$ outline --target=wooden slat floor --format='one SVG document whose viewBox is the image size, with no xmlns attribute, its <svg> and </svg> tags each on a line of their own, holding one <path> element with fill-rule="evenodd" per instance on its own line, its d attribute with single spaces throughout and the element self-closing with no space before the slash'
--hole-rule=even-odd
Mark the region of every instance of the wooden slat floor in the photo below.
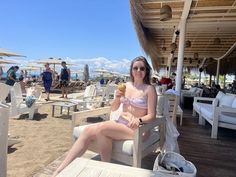
<svg viewBox="0 0 236 177">
<path fill-rule="evenodd" d="M 198 124 L 198 119 L 192 117 L 192 111 L 184 110 L 183 126 L 178 128 L 180 135 L 178 139 L 179 146 L 181 155 L 182 155 L 188 160 L 194 163 L 198 171 L 198 175 L 196 176 L 203 177 L 236 177 L 236 130 L 225 129 L 223 128 L 219 128 L 218 135 L 218 139 L 210 139 L 211 131 L 211 125 L 207 124 L 204 126 Z"/>
<path fill-rule="evenodd" d="M 178 127 L 180 134 L 178 141 L 181 155 L 183 155 L 186 159 L 190 161 L 196 166 L 197 170 L 197 177 L 236 177 L 236 131 L 227 129 L 220 128 L 218 134 L 218 140 L 210 139 L 211 127 L 208 123 L 204 126 L 198 125 L 198 119 L 193 117 L 192 116 L 192 112 L 189 110 L 184 110 L 183 125 Z M 56 168 L 61 162 L 65 155 L 65 154 L 56 160 L 40 171 L 33 176 L 35 177 L 49 177 Z M 152 154 L 143 159 L 142 164 L 142 168 L 152 169 L 155 160 L 158 154 Z M 89 151 L 83 156 L 86 158 L 91 158 L 99 161 L 98 157 L 93 158 L 95 154 Z M 118 161 L 114 163 L 119 163 Z"/>
</svg>

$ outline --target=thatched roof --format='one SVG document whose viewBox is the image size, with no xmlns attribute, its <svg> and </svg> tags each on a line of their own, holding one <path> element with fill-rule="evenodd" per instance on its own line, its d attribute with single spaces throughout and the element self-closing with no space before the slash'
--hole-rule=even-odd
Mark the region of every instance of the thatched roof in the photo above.
<svg viewBox="0 0 236 177">
<path fill-rule="evenodd" d="M 183 64 L 188 67 L 200 67 L 199 63 L 201 63 L 204 58 L 218 58 L 224 55 L 236 41 L 236 12 L 235 0 L 193 0 L 188 15 L 186 29 L 186 40 L 190 46 L 186 47 L 184 55 L 185 59 Z M 167 65 L 167 60 L 171 53 L 171 44 L 173 41 L 173 37 L 178 28 L 183 11 L 185 0 L 130 0 L 131 12 L 136 31 L 141 45 L 145 52 L 152 59 L 153 67 L 156 69 Z M 172 19 L 168 21 L 160 21 L 160 9 L 165 5 L 169 5 L 172 10 Z M 213 63 L 208 67 L 208 71 L 213 70 L 217 70 Z M 226 61 L 221 68 L 229 69 Z M 178 55 L 178 47 L 174 54 L 174 60 Z M 174 42 L 178 45 L 178 36 Z M 176 60 L 171 64 L 175 65 Z M 193 56 L 197 54 L 197 58 Z M 231 57 L 227 57 L 228 61 Z M 232 71 L 224 71 L 228 73 Z"/>
</svg>

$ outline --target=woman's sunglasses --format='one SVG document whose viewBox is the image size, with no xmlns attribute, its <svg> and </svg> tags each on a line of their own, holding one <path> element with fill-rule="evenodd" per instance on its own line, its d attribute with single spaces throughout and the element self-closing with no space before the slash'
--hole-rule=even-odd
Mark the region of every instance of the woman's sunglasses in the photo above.
<svg viewBox="0 0 236 177">
<path fill-rule="evenodd" d="M 136 71 L 140 70 L 141 71 L 145 71 L 145 67 L 133 67 L 133 70 Z"/>
</svg>

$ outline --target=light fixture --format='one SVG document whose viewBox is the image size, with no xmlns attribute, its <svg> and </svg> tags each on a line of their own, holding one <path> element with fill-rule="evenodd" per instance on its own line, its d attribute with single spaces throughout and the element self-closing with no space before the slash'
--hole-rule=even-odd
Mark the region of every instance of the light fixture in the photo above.
<svg viewBox="0 0 236 177">
<path fill-rule="evenodd" d="M 215 45 L 219 45 L 221 42 L 220 38 L 215 38 L 213 42 Z"/>
<path fill-rule="evenodd" d="M 177 47 L 176 43 L 171 43 L 170 48 L 171 46 L 171 51 L 175 51 Z"/>
<path fill-rule="evenodd" d="M 188 39 L 185 43 L 185 47 L 187 48 L 191 47 L 191 41 L 189 40 Z"/>
<path fill-rule="evenodd" d="M 163 8 L 160 9 L 160 21 L 167 21 L 171 19 L 172 19 L 172 10 L 170 6 L 169 5 L 165 5 L 161 7 Z"/>
</svg>

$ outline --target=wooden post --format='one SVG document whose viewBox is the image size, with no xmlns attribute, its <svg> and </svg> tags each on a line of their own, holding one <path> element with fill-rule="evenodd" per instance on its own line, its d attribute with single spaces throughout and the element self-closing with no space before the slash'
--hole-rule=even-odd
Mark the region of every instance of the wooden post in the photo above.
<svg viewBox="0 0 236 177">
<path fill-rule="evenodd" d="M 9 109 L 0 107 L 0 177 L 6 177 L 7 175 L 7 159 L 8 141 L 8 133 L 9 115 Z"/>
</svg>

